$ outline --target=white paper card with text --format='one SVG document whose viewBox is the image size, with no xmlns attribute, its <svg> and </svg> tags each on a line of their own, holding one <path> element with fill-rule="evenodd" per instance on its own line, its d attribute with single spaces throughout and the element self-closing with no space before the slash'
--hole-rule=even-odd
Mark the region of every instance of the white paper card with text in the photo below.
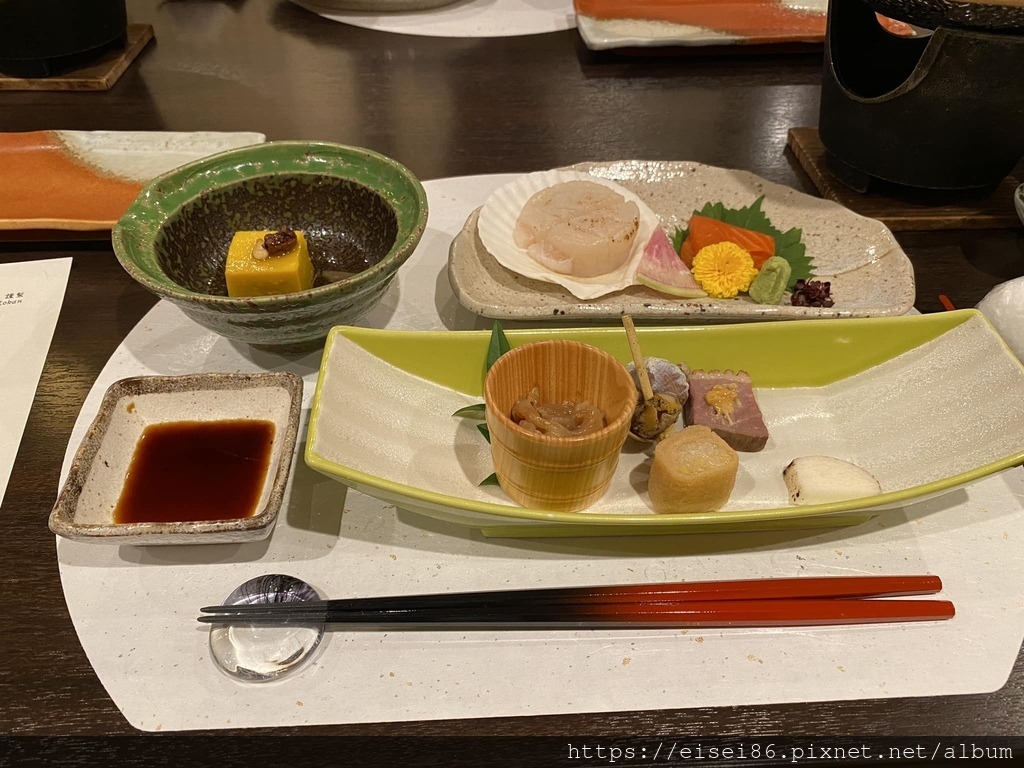
<svg viewBox="0 0 1024 768">
<path fill-rule="evenodd" d="M 0 264 L 0 506 L 5 493 L 62 305 L 72 260 L 68 257 L 59 259 Z"/>
</svg>

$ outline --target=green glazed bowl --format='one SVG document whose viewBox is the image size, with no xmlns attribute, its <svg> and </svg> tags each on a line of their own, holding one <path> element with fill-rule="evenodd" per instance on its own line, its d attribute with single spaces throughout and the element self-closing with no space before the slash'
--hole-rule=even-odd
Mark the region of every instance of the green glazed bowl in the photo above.
<svg viewBox="0 0 1024 768">
<path fill-rule="evenodd" d="M 222 336 L 258 346 L 308 348 L 323 340 L 333 326 L 352 323 L 378 303 L 398 270 L 418 244 L 427 220 L 427 203 L 424 189 L 410 171 L 395 161 L 365 149 L 318 142 L 273 142 L 224 152 L 177 168 L 147 184 L 111 232 L 114 251 L 125 270 L 147 289 L 179 306 L 192 320 Z M 264 297 L 228 298 L 223 271 L 231 238 L 239 230 L 276 229 L 282 227 L 304 231 L 317 277 L 310 290 Z"/>
</svg>

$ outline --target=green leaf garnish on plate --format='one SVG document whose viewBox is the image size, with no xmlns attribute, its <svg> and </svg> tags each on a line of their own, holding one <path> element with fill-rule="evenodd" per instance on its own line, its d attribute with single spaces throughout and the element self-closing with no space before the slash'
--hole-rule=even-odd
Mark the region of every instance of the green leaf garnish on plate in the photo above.
<svg viewBox="0 0 1024 768">
<path fill-rule="evenodd" d="M 486 366 L 488 372 L 499 357 L 510 350 L 510 345 L 506 337 L 500 324 L 496 321 L 493 326 L 487 355 Z"/>
<path fill-rule="evenodd" d="M 789 263 L 792 270 L 787 288 L 792 289 L 797 280 L 809 280 L 813 275 L 813 260 L 806 255 L 806 246 L 802 241 L 802 229 L 792 228 L 784 232 L 776 228 L 761 209 L 761 205 L 764 199 L 763 195 L 752 204 L 743 208 L 735 209 L 726 208 L 723 203 L 706 203 L 703 208 L 693 214 L 718 220 L 731 225 L 766 234 L 774 238 L 776 244 L 775 253 Z M 678 253 L 689 234 L 688 229 L 677 227 L 670 238 Z"/>
<path fill-rule="evenodd" d="M 499 357 L 510 350 L 510 345 L 499 322 L 495 321 L 489 342 L 485 368 L 489 371 Z M 485 415 L 485 404 L 481 403 L 463 407 L 453 413 L 453 417 L 461 417 L 482 419 Z M 489 435 L 484 431 L 485 437 L 489 439 Z"/>
<path fill-rule="evenodd" d="M 676 227 L 674 231 L 670 236 L 670 240 L 674 249 L 677 254 L 681 251 L 683 244 L 689 233 L 688 229 L 684 229 L 680 227 Z"/>
<path fill-rule="evenodd" d="M 500 488 L 500 483 L 496 474 L 497 473 L 492 473 L 478 484 L 479 487 L 490 486 L 499 486 Z"/>
<path fill-rule="evenodd" d="M 488 372 L 498 358 L 510 350 L 510 345 L 499 323 L 496 321 L 493 326 L 487 352 L 486 367 Z M 485 404 L 481 403 L 463 407 L 454 412 L 452 416 L 480 419 L 485 418 L 486 410 Z M 492 485 L 499 485 L 497 475 L 493 473 L 478 484 L 479 486 Z M 490 444 L 490 435 L 488 427 L 484 422 L 476 425 L 485 440 Z"/>
<path fill-rule="evenodd" d="M 459 417 L 476 418 L 480 419 L 484 418 L 486 408 L 485 404 L 481 403 L 463 407 L 453 413 L 453 417 Z"/>
</svg>

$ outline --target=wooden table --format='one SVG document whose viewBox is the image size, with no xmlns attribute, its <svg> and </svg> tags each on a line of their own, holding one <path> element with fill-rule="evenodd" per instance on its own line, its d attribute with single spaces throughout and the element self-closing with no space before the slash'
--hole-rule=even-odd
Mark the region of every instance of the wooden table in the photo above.
<svg viewBox="0 0 1024 768">
<path fill-rule="evenodd" d="M 788 127 L 817 124 L 820 52 L 781 56 L 707 55 L 629 58 L 589 54 L 574 31 L 508 39 L 445 39 L 397 36 L 330 23 L 287 2 L 140 2 L 130 3 L 131 20 L 155 25 L 157 41 L 109 93 L 0 93 L 0 130 L 85 129 L 262 131 L 271 139 L 321 139 L 365 146 L 394 157 L 423 179 L 477 173 L 524 172 L 587 160 L 685 159 L 746 169 L 778 182 L 813 191 L 794 160 L 783 151 Z M 747 736 L 779 734 L 844 735 L 1012 735 L 1024 733 L 1024 656 L 1020 657 L 1007 687 L 993 695 L 546 717 L 283 729 L 267 733 L 141 735 L 132 730 L 105 693 L 80 647 L 64 603 L 47 516 L 55 499 L 62 457 L 80 406 L 105 361 L 156 300 L 123 273 L 106 242 L 0 244 L 0 261 L 75 256 L 64 305 L 1 514 L 0 563 L 4 616 L 0 621 L 0 736 L 70 734 L 86 741 L 26 742 L 0 738 L 0 755 L 13 744 L 26 757 L 60 756 L 74 764 L 110 757 L 110 764 L 131 758 L 190 760 L 217 746 L 219 763 L 252 763 L 255 749 L 263 762 L 293 749 L 297 759 L 335 758 L 332 743 L 306 738 L 315 735 L 492 735 Z M 938 295 L 944 292 L 957 307 L 973 307 L 994 284 L 1024 274 L 1024 237 L 1009 230 L 899 235 L 916 268 L 920 311 L 941 311 Z M 429 764 L 434 752 L 412 750 L 410 764 Z M 460 755 L 467 762 L 480 762 L 480 755 Z"/>
</svg>

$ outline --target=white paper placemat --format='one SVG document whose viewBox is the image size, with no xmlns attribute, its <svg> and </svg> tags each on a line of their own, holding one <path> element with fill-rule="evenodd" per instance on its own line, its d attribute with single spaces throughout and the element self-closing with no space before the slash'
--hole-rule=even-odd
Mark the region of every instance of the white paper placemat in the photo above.
<svg viewBox="0 0 1024 768">
<path fill-rule="evenodd" d="M 300 6 L 331 20 L 360 27 L 400 34 L 443 37 L 508 37 L 552 32 L 576 28 L 576 19 L 572 0 L 461 0 L 451 5 L 415 12 L 363 13 L 341 11 L 310 0 L 291 0 Z"/>
<path fill-rule="evenodd" d="M 2 503 L 63 301 L 72 258 L 0 264 L 0 405 L 0 506 Z"/>
<path fill-rule="evenodd" d="M 314 473 L 303 465 L 301 439 L 289 493 L 276 530 L 268 541 L 243 545 L 131 548 L 58 541 L 58 557 L 67 603 L 81 642 L 104 687 L 131 724 L 146 731 L 504 716 L 974 693 L 996 690 L 1007 680 L 1024 634 L 1024 559 L 1017 554 L 1024 536 L 1024 473 L 1018 468 L 928 503 L 889 513 L 857 528 L 823 531 L 601 539 L 497 540 L 394 509 Z M 275 571 L 304 578 L 330 597 L 475 589 L 811 575 L 937 573 L 959 613 L 953 621 L 933 624 L 776 630 L 418 633 L 329 633 L 316 660 L 295 677 L 264 685 L 238 684 L 217 671 L 207 653 L 207 632 L 193 621 L 200 606 L 220 602 L 245 579 Z M 127 375 L 291 369 L 305 376 L 308 409 L 320 354 L 292 361 L 230 343 L 189 322 L 177 309 L 161 301 L 128 336 L 98 379 L 70 439 L 69 456 L 78 445 L 108 385 Z M 364 324 L 393 328 L 470 328 L 490 325 L 460 307 L 446 284 L 447 245 L 469 213 L 510 175 L 444 179 L 426 183 L 431 215 L 425 237 L 388 294 Z"/>
</svg>

